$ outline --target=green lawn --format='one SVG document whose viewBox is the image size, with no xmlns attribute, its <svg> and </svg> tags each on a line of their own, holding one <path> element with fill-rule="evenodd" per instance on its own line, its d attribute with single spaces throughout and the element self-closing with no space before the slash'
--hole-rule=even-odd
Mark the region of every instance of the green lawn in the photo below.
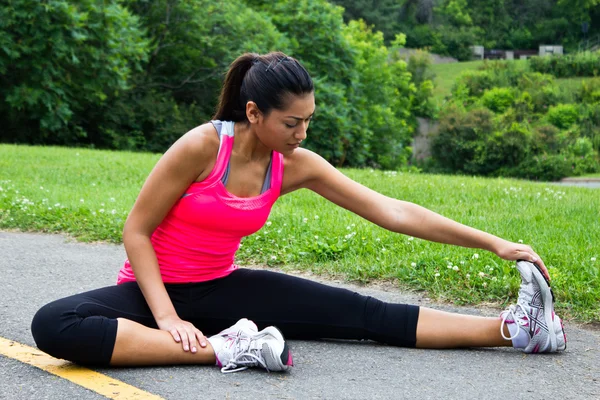
<svg viewBox="0 0 600 400">
<path fill-rule="evenodd" d="M 483 65 L 483 61 L 473 61 L 469 62 L 464 62 L 440 64 L 436 64 L 432 65 L 432 70 L 436 75 L 434 83 L 435 86 L 433 95 L 439 105 L 443 101 L 445 97 L 449 95 L 456 80 L 464 71 L 475 70 Z"/>
<path fill-rule="evenodd" d="M 416 290 L 426 290 L 429 296 L 459 303 L 496 302 L 500 307 L 516 299 L 519 280 L 513 263 L 504 261 L 484 251 L 437 244 L 385 231 L 307 191 L 300 191 L 283 197 L 277 202 L 267 225 L 257 234 L 245 239 L 238 255 L 239 264 L 260 263 L 285 268 L 297 268 L 363 281 L 385 279 Z M 599 190 L 504 179 L 491 179 L 348 169 L 342 171 L 354 179 L 389 196 L 415 202 L 461 222 L 514 241 L 521 240 L 533 246 L 549 267 L 558 301 L 557 306 L 561 313 L 581 321 L 600 321 L 600 227 L 598 209 L 600 194 Z M 144 180 L 159 156 L 148 154 L 91 150 L 0 145 L 0 229 L 15 229 L 66 233 L 84 240 L 104 240 L 120 243 L 123 223 Z"/>
</svg>

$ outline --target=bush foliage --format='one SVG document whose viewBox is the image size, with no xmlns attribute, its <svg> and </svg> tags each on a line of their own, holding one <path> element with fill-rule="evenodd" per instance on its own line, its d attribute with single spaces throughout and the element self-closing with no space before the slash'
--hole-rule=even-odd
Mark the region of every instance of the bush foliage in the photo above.
<svg viewBox="0 0 600 400">
<path fill-rule="evenodd" d="M 428 169 L 458 173 L 497 176 L 510 176 L 529 179 L 546 180 L 557 180 L 566 176 L 573 176 L 600 171 L 600 102 L 597 97 L 599 85 L 597 79 L 586 82 L 573 94 L 558 87 L 553 76 L 536 72 L 527 72 L 505 62 L 486 63 L 482 70 L 470 71 L 461 76 L 455 84 L 449 104 L 440 114 L 440 126 L 438 134 L 433 138 L 432 151 L 433 161 L 426 165 Z"/>
</svg>

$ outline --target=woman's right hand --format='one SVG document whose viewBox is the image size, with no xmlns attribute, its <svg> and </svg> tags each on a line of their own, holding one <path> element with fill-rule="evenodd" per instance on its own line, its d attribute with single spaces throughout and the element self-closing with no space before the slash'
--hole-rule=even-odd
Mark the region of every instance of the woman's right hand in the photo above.
<svg viewBox="0 0 600 400">
<path fill-rule="evenodd" d="M 157 321 L 158 329 L 168 331 L 176 342 L 181 343 L 184 351 L 190 351 L 196 354 L 198 342 L 202 348 L 206 347 L 206 342 L 207 340 L 203 333 L 191 323 L 180 319 L 180 318 L 176 316 L 174 317 L 167 317 Z"/>
</svg>

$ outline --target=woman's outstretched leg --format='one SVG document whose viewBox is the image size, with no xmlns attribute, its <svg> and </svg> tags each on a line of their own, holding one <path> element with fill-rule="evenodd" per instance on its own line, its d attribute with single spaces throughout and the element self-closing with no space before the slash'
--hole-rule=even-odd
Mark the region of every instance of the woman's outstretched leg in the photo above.
<svg viewBox="0 0 600 400">
<path fill-rule="evenodd" d="M 503 327 L 501 319 L 452 313 L 421 307 L 417 324 L 416 347 L 421 348 L 448 348 L 471 347 L 489 347 L 512 346 L 512 342 L 502 337 L 501 330 L 502 325 L 505 336 L 509 337 L 510 333 L 504 323 Z"/>
<path fill-rule="evenodd" d="M 500 319 L 454 314 L 421 308 L 417 329 L 417 347 L 428 348 L 476 347 L 512 346 L 529 353 L 562 351 L 566 349 L 566 337 L 561 319 L 554 312 L 553 295 L 548 282 L 538 265 L 525 261 L 517 261 L 517 267 L 522 279 L 517 302 L 502 313 Z"/>
</svg>

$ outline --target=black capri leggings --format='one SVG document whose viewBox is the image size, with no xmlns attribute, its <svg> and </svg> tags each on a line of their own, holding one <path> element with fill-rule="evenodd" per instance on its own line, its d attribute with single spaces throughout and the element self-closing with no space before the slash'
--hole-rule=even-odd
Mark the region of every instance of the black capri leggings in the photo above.
<svg viewBox="0 0 600 400">
<path fill-rule="evenodd" d="M 277 326 L 287 339 L 316 339 L 323 338 L 346 339 L 369 339 L 388 344 L 406 347 L 414 347 L 416 342 L 416 330 L 419 311 L 419 306 L 386 303 L 369 296 L 364 296 L 346 289 L 337 288 L 280 273 L 260 270 L 238 269 L 226 277 L 206 282 L 183 284 L 165 284 L 166 288 L 179 317 L 192 323 L 207 336 L 217 333 L 244 317 L 252 320 L 260 327 L 272 325 Z M 38 347 L 52 356 L 84 364 L 99 365 L 109 365 L 117 334 L 118 318 L 130 319 L 149 327 L 157 328 L 156 323 L 137 283 L 128 283 L 107 287 L 64 298 L 45 305 L 35 315 L 32 322 L 32 333 Z"/>
</svg>

